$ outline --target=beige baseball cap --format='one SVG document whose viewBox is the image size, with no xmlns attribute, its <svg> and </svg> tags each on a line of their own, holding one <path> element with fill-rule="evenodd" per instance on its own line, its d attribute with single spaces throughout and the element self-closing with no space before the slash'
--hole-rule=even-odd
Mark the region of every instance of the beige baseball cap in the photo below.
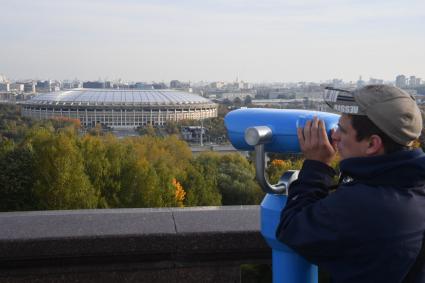
<svg viewBox="0 0 425 283">
<path fill-rule="evenodd" d="M 326 87 L 325 90 L 324 100 L 331 108 L 339 112 L 355 115 L 365 115 L 381 130 L 397 143 L 404 145 L 410 145 L 412 141 L 420 136 L 422 128 L 422 120 L 421 113 L 413 96 L 402 90 L 396 87 L 388 85 L 369 85 L 364 87 L 353 90 L 348 90 Z"/>
</svg>

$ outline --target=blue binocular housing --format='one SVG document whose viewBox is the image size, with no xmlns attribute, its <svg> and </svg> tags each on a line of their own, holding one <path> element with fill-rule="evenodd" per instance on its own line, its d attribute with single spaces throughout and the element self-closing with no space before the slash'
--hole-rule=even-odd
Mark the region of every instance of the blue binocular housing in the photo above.
<svg viewBox="0 0 425 283">
<path fill-rule="evenodd" d="M 272 137 L 271 142 L 265 144 L 265 151 L 279 153 L 296 153 L 300 152 L 300 148 L 297 135 L 297 128 L 303 127 L 308 120 L 312 120 L 315 116 L 324 121 L 329 138 L 330 136 L 330 130 L 336 127 L 340 116 L 335 114 L 324 112 L 304 110 L 284 109 L 256 108 L 249 108 L 245 109 L 240 109 L 229 112 L 225 117 L 224 122 L 228 133 L 228 137 L 233 146 L 239 150 L 254 151 L 254 146 L 248 144 L 245 139 L 245 133 L 248 128 L 259 126 L 266 126 L 270 128 L 272 132 Z"/>
</svg>

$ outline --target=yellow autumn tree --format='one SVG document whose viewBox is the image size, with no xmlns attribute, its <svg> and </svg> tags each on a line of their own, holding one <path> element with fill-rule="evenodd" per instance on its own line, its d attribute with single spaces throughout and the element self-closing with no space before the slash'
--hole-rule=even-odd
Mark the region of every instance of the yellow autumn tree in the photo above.
<svg viewBox="0 0 425 283">
<path fill-rule="evenodd" d="M 269 181 L 273 184 L 277 183 L 282 174 L 286 171 L 292 169 L 300 169 L 298 168 L 293 168 L 295 167 L 293 163 L 289 160 L 288 160 L 275 159 L 270 162 L 268 169 L 267 167 L 267 172 L 269 179 Z"/>
<path fill-rule="evenodd" d="M 181 184 L 174 178 L 172 180 L 172 184 L 175 189 L 175 198 L 176 202 L 179 207 L 184 207 L 183 202 L 185 198 L 186 193 L 183 188 Z"/>
</svg>

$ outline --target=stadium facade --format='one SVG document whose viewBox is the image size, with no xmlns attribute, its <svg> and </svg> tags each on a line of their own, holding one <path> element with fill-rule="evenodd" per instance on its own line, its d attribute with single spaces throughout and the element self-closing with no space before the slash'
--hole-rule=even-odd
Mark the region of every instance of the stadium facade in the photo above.
<svg viewBox="0 0 425 283">
<path fill-rule="evenodd" d="M 171 90 L 126 90 L 104 89 L 73 89 L 73 90 L 42 94 L 36 96 L 29 100 L 22 103 L 22 115 L 26 117 L 30 117 L 38 119 L 48 119 L 58 117 L 66 117 L 80 120 L 82 126 L 87 127 L 93 127 L 97 124 L 114 129 L 115 128 L 136 128 L 148 125 L 157 126 L 163 126 L 169 121 L 176 121 L 188 119 L 195 120 L 199 120 L 207 118 L 217 117 L 217 105 L 209 100 L 200 96 L 186 92 Z"/>
</svg>

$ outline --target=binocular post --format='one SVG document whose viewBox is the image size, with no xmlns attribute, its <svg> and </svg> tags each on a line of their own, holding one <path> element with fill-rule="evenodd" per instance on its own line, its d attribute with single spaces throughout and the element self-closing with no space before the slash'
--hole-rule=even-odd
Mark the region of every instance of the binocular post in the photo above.
<svg viewBox="0 0 425 283">
<path fill-rule="evenodd" d="M 271 185 L 267 180 L 265 176 L 265 156 L 266 154 L 264 145 L 271 142 L 273 138 L 272 130 L 266 126 L 257 126 L 246 129 L 244 138 L 247 143 L 255 148 L 255 159 L 256 179 L 266 195 L 261 204 L 261 232 L 268 244 L 272 249 L 272 259 L 273 283 L 279 283 L 283 282 L 288 283 L 318 283 L 317 267 L 308 262 L 285 245 L 276 239 L 276 231 L 280 218 L 280 214 L 285 205 L 287 198 L 287 192 L 291 183 L 297 179 L 298 175 L 298 170 L 289 170 L 284 173 L 277 184 Z"/>
</svg>

